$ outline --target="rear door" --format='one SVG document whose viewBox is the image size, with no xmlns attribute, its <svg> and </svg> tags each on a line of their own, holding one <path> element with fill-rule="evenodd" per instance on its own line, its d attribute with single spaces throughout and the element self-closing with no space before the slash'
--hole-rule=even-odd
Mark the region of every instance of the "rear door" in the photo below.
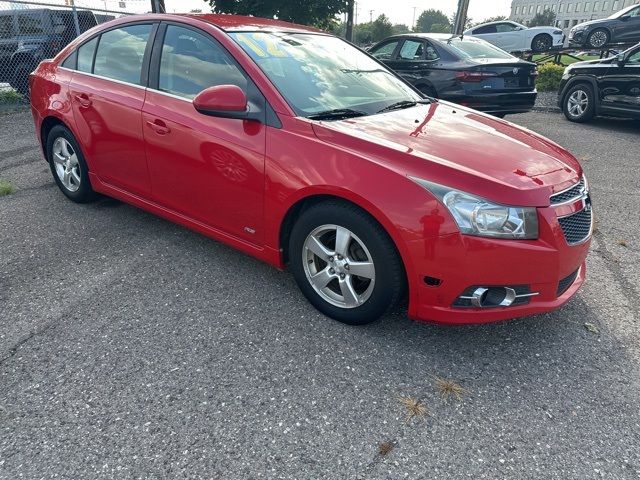
<svg viewBox="0 0 640 480">
<path fill-rule="evenodd" d="M 264 172 L 266 129 L 265 122 L 209 116 L 195 110 L 192 100 L 199 92 L 211 86 L 232 84 L 241 88 L 247 96 L 250 110 L 254 112 L 265 112 L 265 99 L 257 88 L 227 51 L 208 33 L 190 26 L 174 23 L 162 23 L 153 50 L 152 65 L 148 91 L 144 105 L 142 122 L 154 199 L 157 203 L 197 221 L 255 244 L 261 244 L 263 239 Z"/>
<path fill-rule="evenodd" d="M 77 69 L 69 86 L 71 101 L 80 142 L 89 161 L 89 168 L 103 182 L 139 196 L 148 197 L 151 191 L 142 130 L 142 107 L 145 98 L 147 69 L 143 68 L 150 53 L 150 43 L 155 27 L 153 23 L 145 22 L 122 26 L 108 30 L 86 42 L 77 49 Z"/>
</svg>

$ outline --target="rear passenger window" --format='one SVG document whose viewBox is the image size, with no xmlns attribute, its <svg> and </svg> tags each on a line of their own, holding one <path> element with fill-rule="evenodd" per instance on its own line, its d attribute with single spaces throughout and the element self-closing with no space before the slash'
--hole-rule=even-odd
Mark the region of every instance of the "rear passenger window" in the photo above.
<svg viewBox="0 0 640 480">
<path fill-rule="evenodd" d="M 91 73 L 93 60 L 95 51 L 98 41 L 98 37 L 97 37 L 87 42 L 78 48 L 77 59 L 77 70 L 83 72 Z"/>
<path fill-rule="evenodd" d="M 210 38 L 193 30 L 173 25 L 168 25 L 166 32 L 162 50 L 159 73 L 159 90 L 188 98 L 193 98 L 201 91 L 211 86 L 232 84 L 238 86 L 246 92 L 247 81 L 244 75 L 221 47 Z"/>
<path fill-rule="evenodd" d="M 403 60 L 421 60 L 423 53 L 423 43 L 420 41 L 410 40 L 406 40 L 403 45 L 400 51 L 399 57 Z"/>
<path fill-rule="evenodd" d="M 94 74 L 133 84 L 140 84 L 140 80 L 144 54 L 149 36 L 152 28 L 151 24 L 132 25 L 108 31 L 101 35 L 96 54 L 94 70 Z"/>
</svg>

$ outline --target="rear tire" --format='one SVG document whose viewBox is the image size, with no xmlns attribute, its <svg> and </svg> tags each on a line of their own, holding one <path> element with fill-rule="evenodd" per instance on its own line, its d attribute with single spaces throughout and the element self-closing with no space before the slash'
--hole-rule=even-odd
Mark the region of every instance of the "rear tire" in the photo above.
<svg viewBox="0 0 640 480">
<path fill-rule="evenodd" d="M 591 32 L 587 38 L 587 46 L 594 48 L 602 48 L 606 46 L 610 41 L 610 35 L 608 31 L 604 29 L 597 29 Z"/>
<path fill-rule="evenodd" d="M 340 201 L 328 201 L 313 206 L 306 210 L 296 222 L 291 232 L 289 246 L 290 268 L 300 289 L 312 305 L 324 314 L 345 324 L 362 325 L 375 321 L 398 302 L 405 289 L 405 275 L 403 266 L 394 244 L 384 229 L 368 214 L 356 206 Z"/>
<path fill-rule="evenodd" d="M 551 36 L 547 34 L 540 34 L 535 36 L 532 42 L 531 48 L 533 52 L 537 53 L 544 52 L 548 52 L 552 48 L 553 44 L 553 40 Z"/>
<path fill-rule="evenodd" d="M 565 117 L 570 121 L 578 123 L 582 123 L 590 121 L 595 115 L 595 96 L 592 87 L 584 82 L 571 87 L 564 96 L 562 106 Z"/>
<path fill-rule="evenodd" d="M 62 125 L 56 125 L 49 132 L 46 142 L 46 153 L 54 179 L 63 194 L 76 203 L 88 203 L 97 197 L 90 184 L 87 165 L 79 145 L 70 130 Z"/>
</svg>

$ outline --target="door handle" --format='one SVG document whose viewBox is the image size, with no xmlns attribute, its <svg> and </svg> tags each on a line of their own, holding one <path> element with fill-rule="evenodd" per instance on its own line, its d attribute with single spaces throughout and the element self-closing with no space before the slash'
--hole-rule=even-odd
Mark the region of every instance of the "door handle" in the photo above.
<svg viewBox="0 0 640 480">
<path fill-rule="evenodd" d="M 161 120 L 157 120 L 153 121 L 148 120 L 146 123 L 150 127 L 159 135 L 163 135 L 167 134 L 171 132 L 171 129 L 165 124 Z"/>
<path fill-rule="evenodd" d="M 92 104 L 92 102 L 86 94 L 78 94 L 74 96 L 76 100 L 80 105 L 81 107 L 86 108 L 90 107 Z"/>
</svg>

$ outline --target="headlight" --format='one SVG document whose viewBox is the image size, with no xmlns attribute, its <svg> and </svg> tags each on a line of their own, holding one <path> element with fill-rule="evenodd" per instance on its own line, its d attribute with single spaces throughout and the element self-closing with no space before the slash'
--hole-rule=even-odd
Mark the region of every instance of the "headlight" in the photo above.
<svg viewBox="0 0 640 480">
<path fill-rule="evenodd" d="M 538 224 L 537 211 L 535 207 L 516 207 L 497 204 L 468 193 L 413 177 L 409 177 L 434 195 L 444 204 L 455 220 L 462 234 L 486 237 L 510 239 L 538 239 Z"/>
</svg>

